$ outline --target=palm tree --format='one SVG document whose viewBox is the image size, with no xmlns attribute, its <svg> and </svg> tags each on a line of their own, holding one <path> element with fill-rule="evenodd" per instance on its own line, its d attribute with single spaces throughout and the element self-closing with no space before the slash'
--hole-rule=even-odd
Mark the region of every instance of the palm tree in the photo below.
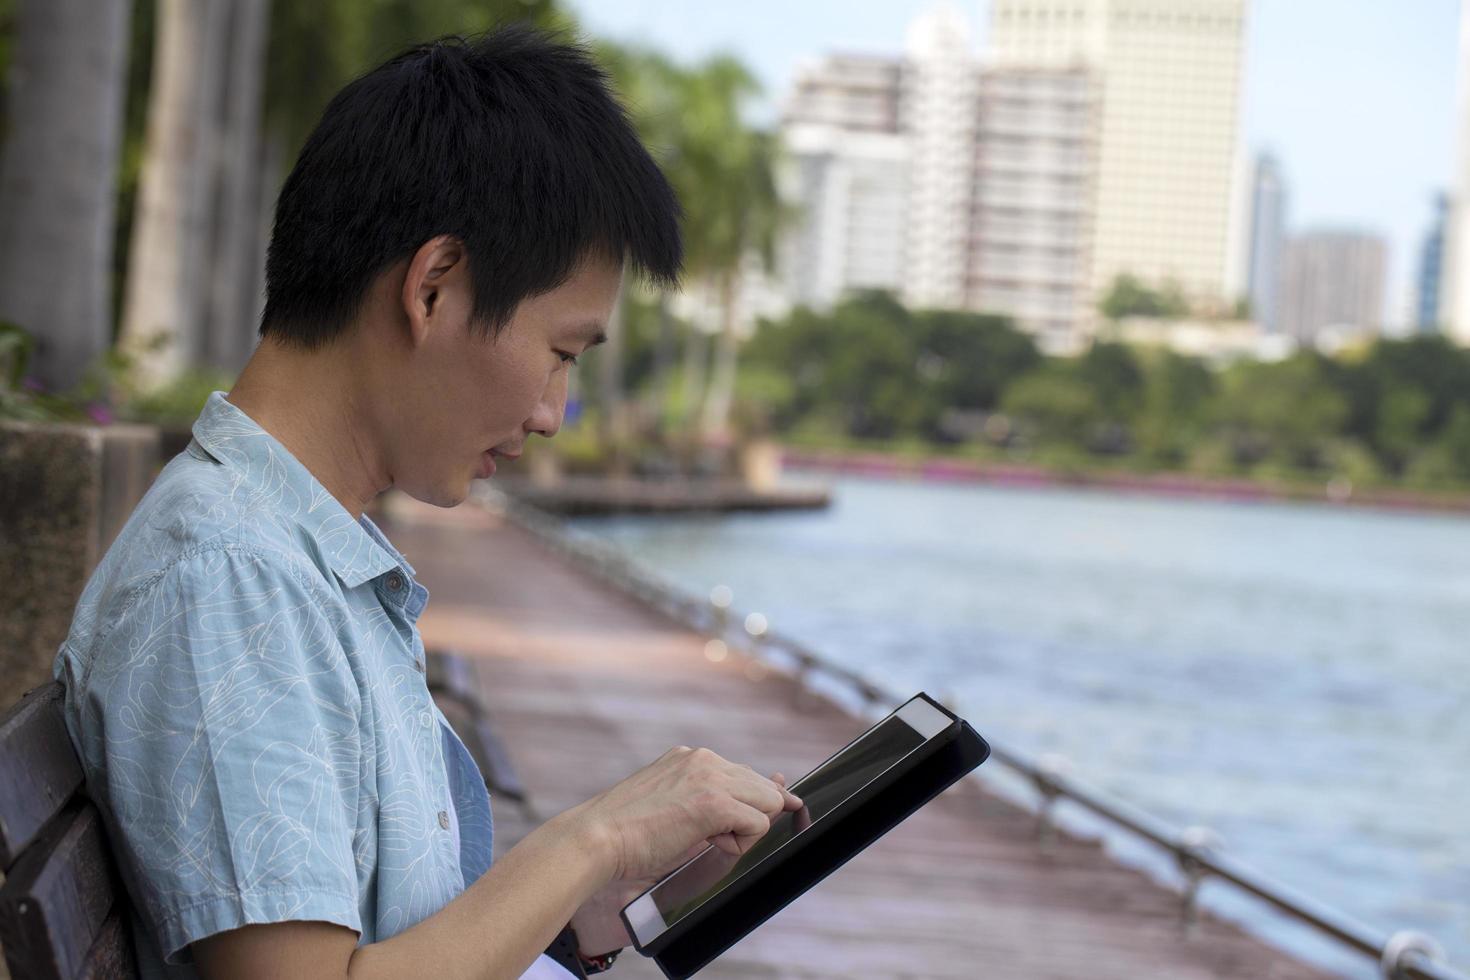
<svg viewBox="0 0 1470 980">
<path fill-rule="evenodd" d="M 221 99 L 231 0 L 161 0 L 149 102 L 146 142 L 133 223 L 119 341 L 137 368 L 136 381 L 146 388 L 162 384 L 198 359 L 200 344 L 199 324 L 203 310 L 212 196 L 212 177 L 220 123 L 217 107 Z"/>
<path fill-rule="evenodd" d="M 80 380 L 87 366 L 111 344 L 110 290 L 116 176 L 121 138 L 124 72 L 127 58 L 131 4 L 125 0 L 99 4 L 91 0 L 22 0 L 17 10 L 7 113 L 8 139 L 0 158 L 0 320 L 11 321 L 38 335 L 34 372 L 50 388 L 65 388 Z"/>
<path fill-rule="evenodd" d="M 741 115 L 747 101 L 759 93 L 758 83 L 744 66 L 729 56 L 717 56 L 694 68 L 685 70 L 656 54 L 606 46 L 600 51 L 630 107 L 641 137 L 659 159 L 684 208 L 687 280 L 693 289 L 713 295 L 720 324 L 713 369 L 706 369 L 708 341 L 703 333 L 691 329 L 685 339 L 683 392 L 680 402 L 683 427 L 717 439 L 725 433 L 734 386 L 738 342 L 736 317 L 742 265 L 753 250 L 769 269 L 777 233 L 789 212 L 779 199 L 774 175 L 778 148 L 774 135 L 752 129 Z M 662 328 L 655 364 L 667 371 L 672 330 Z M 660 297 L 660 323 L 669 324 L 666 295 Z M 664 377 L 656 372 L 654 391 L 665 391 Z"/>
</svg>

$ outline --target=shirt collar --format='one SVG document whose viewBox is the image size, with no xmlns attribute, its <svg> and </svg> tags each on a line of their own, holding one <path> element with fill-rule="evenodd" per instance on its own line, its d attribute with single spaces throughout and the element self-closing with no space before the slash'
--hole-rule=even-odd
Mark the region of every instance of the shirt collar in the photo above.
<svg viewBox="0 0 1470 980">
<path fill-rule="evenodd" d="M 326 563 L 349 589 L 400 566 L 411 576 L 414 570 L 365 515 L 357 521 L 284 446 L 226 398 L 221 391 L 213 392 L 192 428 L 194 442 L 212 459 L 236 472 L 257 494 L 251 505 L 276 511 L 298 525 L 319 551 Z"/>
</svg>

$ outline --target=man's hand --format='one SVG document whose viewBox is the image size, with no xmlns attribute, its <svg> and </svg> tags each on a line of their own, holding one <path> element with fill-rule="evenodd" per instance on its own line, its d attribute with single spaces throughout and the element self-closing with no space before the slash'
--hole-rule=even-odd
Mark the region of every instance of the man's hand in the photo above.
<svg viewBox="0 0 1470 980">
<path fill-rule="evenodd" d="M 613 880 L 579 908 L 570 923 L 578 938 L 580 951 L 587 956 L 596 956 L 628 946 L 632 943 L 620 916 L 621 909 L 667 874 L 704 851 L 710 842 L 702 839 L 663 868 L 648 876 Z M 771 777 L 783 796 L 783 810 L 801 808 L 800 800 L 785 789 L 786 781 L 783 774 L 777 773 Z"/>
</svg>

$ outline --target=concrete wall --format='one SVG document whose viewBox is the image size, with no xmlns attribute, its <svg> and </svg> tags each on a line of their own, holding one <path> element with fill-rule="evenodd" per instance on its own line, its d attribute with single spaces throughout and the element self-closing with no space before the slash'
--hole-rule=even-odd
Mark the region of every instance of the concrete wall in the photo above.
<svg viewBox="0 0 1470 980">
<path fill-rule="evenodd" d="M 49 679 L 52 660 L 70 625 L 73 608 L 90 574 L 155 476 L 159 457 L 158 432 L 152 427 L 120 425 L 105 427 L 21 423 L 0 421 L 0 582 L 6 583 L 5 598 L 0 604 L 0 710 L 12 704 L 24 691 Z"/>
</svg>

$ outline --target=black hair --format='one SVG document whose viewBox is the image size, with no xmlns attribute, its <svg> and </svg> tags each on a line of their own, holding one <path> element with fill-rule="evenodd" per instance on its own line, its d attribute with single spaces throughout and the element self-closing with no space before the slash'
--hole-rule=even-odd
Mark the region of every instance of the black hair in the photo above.
<svg viewBox="0 0 1470 980">
<path fill-rule="evenodd" d="M 475 324 L 493 337 L 508 322 L 520 302 L 563 284 L 585 256 L 602 253 L 668 286 L 676 281 L 682 261 L 678 202 L 667 180 L 641 142 L 609 86 L 607 75 L 584 48 L 533 28 L 516 25 L 471 38 L 447 37 L 410 49 L 347 85 L 330 102 L 280 192 L 268 254 L 261 334 L 313 349 L 343 332 L 357 315 L 372 283 L 383 271 L 441 233 L 460 238 L 468 256 Z"/>
</svg>

